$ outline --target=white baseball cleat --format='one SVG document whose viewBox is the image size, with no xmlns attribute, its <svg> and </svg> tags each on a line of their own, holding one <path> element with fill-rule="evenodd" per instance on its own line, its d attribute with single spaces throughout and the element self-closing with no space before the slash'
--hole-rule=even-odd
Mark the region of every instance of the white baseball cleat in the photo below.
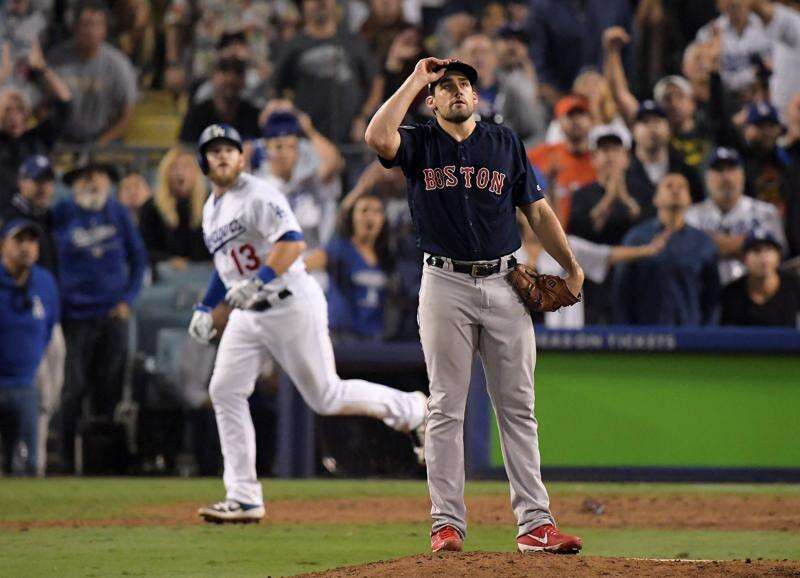
<svg viewBox="0 0 800 578">
<path fill-rule="evenodd" d="M 427 409 L 428 397 L 423 392 L 417 391 L 416 393 L 421 397 L 425 408 L 424 416 L 421 424 L 414 428 L 411 432 L 413 444 L 414 445 L 413 450 L 419 464 L 424 466 L 425 462 L 425 455 L 424 451 L 425 441 L 425 436 L 427 417 Z"/>
<path fill-rule="evenodd" d="M 265 509 L 263 505 L 247 504 L 242 503 L 232 500 L 226 500 L 210 506 L 203 507 L 198 510 L 198 514 L 207 522 L 220 524 L 227 523 L 258 523 L 265 515 Z"/>
</svg>

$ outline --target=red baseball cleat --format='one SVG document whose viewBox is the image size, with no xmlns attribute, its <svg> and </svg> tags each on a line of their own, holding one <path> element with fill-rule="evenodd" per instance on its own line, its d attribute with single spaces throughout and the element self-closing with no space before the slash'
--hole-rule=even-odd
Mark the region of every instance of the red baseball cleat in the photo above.
<svg viewBox="0 0 800 578">
<path fill-rule="evenodd" d="M 545 524 L 518 538 L 517 543 L 520 552 L 539 551 L 567 554 L 573 554 L 578 552 L 582 547 L 582 540 L 578 537 L 561 533 L 553 524 Z"/>
<path fill-rule="evenodd" d="M 431 536 L 431 546 L 432 552 L 453 551 L 458 552 L 462 551 L 463 545 L 463 540 L 459 532 L 453 526 L 447 525 L 435 532 Z"/>
</svg>

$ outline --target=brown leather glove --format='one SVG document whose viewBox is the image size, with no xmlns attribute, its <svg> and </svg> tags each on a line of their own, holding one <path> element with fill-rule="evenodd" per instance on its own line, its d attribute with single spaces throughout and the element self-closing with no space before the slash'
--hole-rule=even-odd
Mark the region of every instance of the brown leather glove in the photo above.
<svg viewBox="0 0 800 578">
<path fill-rule="evenodd" d="M 512 286 L 520 296 L 523 302 L 531 312 L 551 312 L 556 311 L 562 307 L 573 305 L 581 300 L 580 296 L 574 296 L 568 288 L 564 279 L 555 275 L 540 275 L 534 268 L 524 264 L 517 264 L 513 270 L 507 275 L 507 279 Z"/>
</svg>

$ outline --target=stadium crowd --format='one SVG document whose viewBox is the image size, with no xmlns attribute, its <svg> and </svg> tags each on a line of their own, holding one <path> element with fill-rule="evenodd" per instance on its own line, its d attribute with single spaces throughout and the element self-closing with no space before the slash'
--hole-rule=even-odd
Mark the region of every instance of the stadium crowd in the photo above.
<svg viewBox="0 0 800 578">
<path fill-rule="evenodd" d="M 384 168 L 364 151 L 363 138 L 369 118 L 425 55 L 452 56 L 473 64 L 480 74 L 478 119 L 510 126 L 522 136 L 542 187 L 566 229 L 587 277 L 582 304 L 535 320 L 554 327 L 579 327 L 585 324 L 797 326 L 800 301 L 800 9 L 796 2 L 765 0 L 459 0 L 85 0 L 7 0 L 0 5 L 0 240 L 0 419 L 5 470 L 43 471 L 44 442 L 50 417 L 57 413 L 64 471 L 75 470 L 74 442 L 87 397 L 96 415 L 114 416 L 135 346 L 130 319 L 164 316 L 149 296 L 209 273 L 210 261 L 201 230 L 202 207 L 209 191 L 193 150 L 200 132 L 210 123 L 229 123 L 243 135 L 250 170 L 287 194 L 308 243 L 307 264 L 327 291 L 332 332 L 339 341 L 417 340 L 416 305 L 422 258 L 415 246 L 402 172 Z M 156 165 L 115 161 L 105 153 L 125 149 L 145 100 L 163 94 L 183 112 L 175 135 L 160 135 L 163 146 Z M 179 394 L 192 408 L 203 408 L 209 366 L 196 362 L 214 355 L 188 343 L 181 345 L 179 375 L 189 385 Z M 521 258 L 545 272 L 558 272 L 558 265 L 541 251 L 533 232 L 520 221 Z M 407 122 L 427 122 L 431 116 L 420 93 Z"/>
</svg>

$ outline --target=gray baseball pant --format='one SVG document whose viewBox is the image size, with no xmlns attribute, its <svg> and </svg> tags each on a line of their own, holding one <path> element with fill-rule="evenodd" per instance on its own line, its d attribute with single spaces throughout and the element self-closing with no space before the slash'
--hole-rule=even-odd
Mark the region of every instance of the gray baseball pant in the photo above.
<svg viewBox="0 0 800 578">
<path fill-rule="evenodd" d="M 464 457 L 463 428 L 466 404 L 474 357 L 478 352 L 484 367 L 488 392 L 497 416 L 504 462 L 511 489 L 511 503 L 518 525 L 518 535 L 522 535 L 541 525 L 555 522 L 549 510 L 549 497 L 541 479 L 537 427 L 534 409 L 535 336 L 530 316 L 521 301 L 505 278 L 507 270 L 481 279 L 425 264 L 423 271 L 418 317 L 421 338 L 430 384 L 430 395 L 425 449 L 434 532 L 446 525 L 454 526 L 462 535 L 466 535 L 466 509 L 464 501 Z"/>
</svg>

